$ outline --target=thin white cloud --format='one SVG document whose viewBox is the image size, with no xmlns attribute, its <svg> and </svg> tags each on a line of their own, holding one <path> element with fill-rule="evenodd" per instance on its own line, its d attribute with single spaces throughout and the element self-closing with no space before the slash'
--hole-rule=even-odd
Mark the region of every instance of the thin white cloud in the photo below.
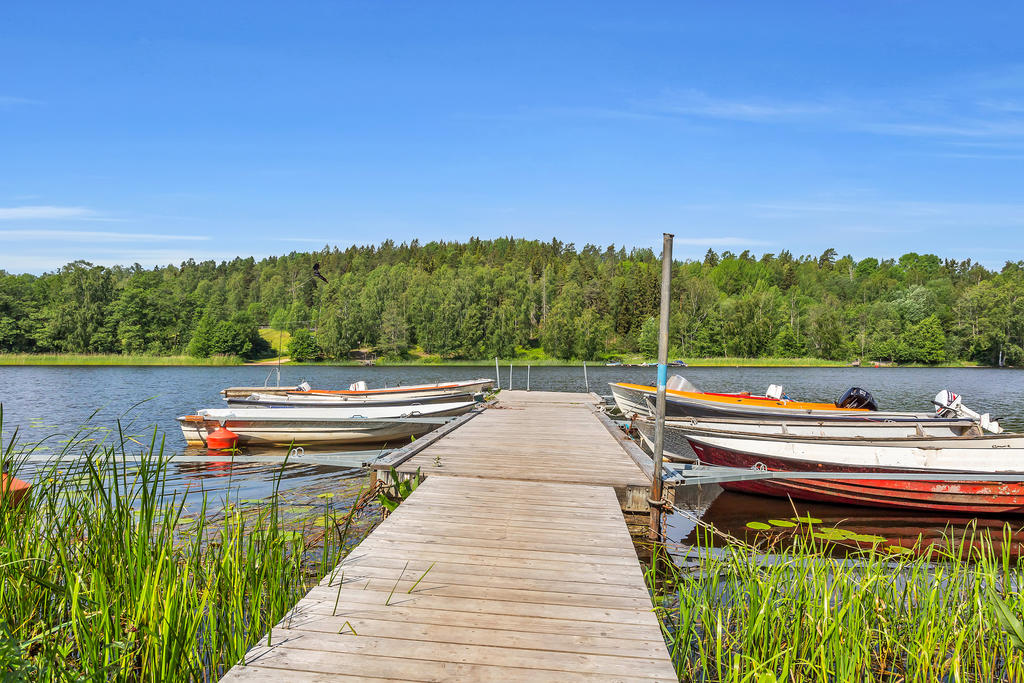
<svg viewBox="0 0 1024 683">
<path fill-rule="evenodd" d="M 85 207 L 44 206 L 40 205 L 32 206 L 0 207 L 0 220 L 23 220 L 84 219 L 96 217 L 96 212 Z"/>
<path fill-rule="evenodd" d="M 1010 120 L 1000 121 L 970 120 L 966 121 L 943 123 L 893 123 L 889 122 L 879 123 L 865 123 L 859 127 L 865 131 L 888 135 L 909 137 L 984 138 L 1014 138 L 1024 136 L 1024 121 L 1016 121 Z"/>
<path fill-rule="evenodd" d="M 788 121 L 831 114 L 834 110 L 834 106 L 823 102 L 805 101 L 789 101 L 766 98 L 727 98 L 715 97 L 698 90 L 667 91 L 661 98 L 645 103 L 640 103 L 642 108 L 669 114 L 755 122 L 767 122 Z"/>
<path fill-rule="evenodd" d="M 103 231 L 84 231 L 49 229 L 16 229 L 12 230 L 0 230 L 0 241 L 11 241 L 41 239 L 55 239 L 84 242 L 123 242 L 146 241 L 203 241 L 211 239 L 206 235 L 158 234 L 154 233 L 127 233 Z"/>
<path fill-rule="evenodd" d="M 39 101 L 27 98 L 11 96 L 0 96 L 0 108 L 9 108 L 20 105 L 40 104 Z"/>
<path fill-rule="evenodd" d="M 656 95 L 640 97 L 611 106 L 592 103 L 578 106 L 533 110 L 539 114 L 622 120 L 673 119 L 701 126 L 714 126 L 716 122 L 739 122 L 763 125 L 813 125 L 845 132 L 934 141 L 949 145 L 990 145 L 1012 147 L 1024 140 L 1024 65 L 1013 65 L 990 72 L 952 73 L 935 82 L 903 87 L 900 91 L 822 93 L 789 97 L 754 92 L 726 95 L 695 89 L 666 89 Z"/>
</svg>

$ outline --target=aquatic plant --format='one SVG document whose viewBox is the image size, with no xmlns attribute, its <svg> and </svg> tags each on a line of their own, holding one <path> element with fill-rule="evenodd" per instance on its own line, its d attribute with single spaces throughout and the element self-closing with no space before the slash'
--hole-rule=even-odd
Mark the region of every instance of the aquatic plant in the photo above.
<svg viewBox="0 0 1024 683">
<path fill-rule="evenodd" d="M 989 533 L 971 532 L 915 553 L 891 553 L 875 545 L 836 554 L 842 534 L 810 533 L 781 534 L 771 543 L 754 547 L 740 541 L 712 549 L 709 530 L 702 529 L 697 545 L 684 548 L 658 546 L 646 575 L 680 681 L 1011 681 L 1024 679 L 1024 649 L 1022 565 L 1012 553 L 1009 535 L 997 549 Z"/>
<path fill-rule="evenodd" d="M 407 499 L 418 486 L 422 479 L 419 467 L 412 478 L 403 478 L 393 466 L 388 470 L 389 482 L 385 479 L 378 479 L 375 491 L 377 500 L 387 514 L 395 511 L 400 503 Z"/>
<path fill-rule="evenodd" d="M 307 590 L 317 583 L 372 526 L 372 511 L 360 508 L 370 497 L 361 495 L 348 511 L 334 509 L 332 497 L 302 509 L 318 517 L 294 520 L 278 491 L 283 465 L 274 482 L 273 495 L 262 501 L 211 501 L 207 495 L 186 497 L 169 483 L 163 443 L 154 432 L 147 446 L 129 454 L 134 442 L 121 434 L 112 446 L 71 439 L 63 446 L 63 458 L 36 471 L 30 495 L 16 508 L 0 500 L 0 676 L 12 680 L 214 681 L 243 657 Z M 16 446 L 16 435 L 1 452 L 17 471 L 33 448 Z"/>
</svg>

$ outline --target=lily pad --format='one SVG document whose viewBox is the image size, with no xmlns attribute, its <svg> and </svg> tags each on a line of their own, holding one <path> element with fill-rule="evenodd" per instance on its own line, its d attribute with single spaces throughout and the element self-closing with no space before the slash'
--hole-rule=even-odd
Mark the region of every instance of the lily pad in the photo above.
<svg viewBox="0 0 1024 683">
<path fill-rule="evenodd" d="M 850 539 L 860 543 L 870 543 L 874 544 L 883 543 L 886 539 L 882 536 L 866 534 L 855 534 Z"/>
<path fill-rule="evenodd" d="M 821 524 L 822 520 L 814 517 L 808 516 L 802 517 L 791 517 L 790 519 L 796 522 L 812 525 L 817 524 Z"/>
<path fill-rule="evenodd" d="M 745 527 L 755 530 L 769 530 L 772 528 L 770 525 L 763 522 L 748 522 Z"/>
<path fill-rule="evenodd" d="M 326 526 L 335 522 L 335 517 L 322 515 L 315 518 L 312 522 L 314 526 Z"/>
<path fill-rule="evenodd" d="M 826 540 L 833 541 L 852 540 L 857 534 L 847 530 L 834 527 L 825 527 L 815 529 L 813 534 L 816 538 L 820 538 Z"/>
<path fill-rule="evenodd" d="M 323 494 L 319 494 L 315 497 L 325 499 L 333 498 L 336 495 L 333 493 L 321 493 Z"/>
<path fill-rule="evenodd" d="M 790 528 L 798 526 L 795 522 L 786 520 L 774 519 L 769 519 L 768 523 L 776 527 Z"/>
</svg>

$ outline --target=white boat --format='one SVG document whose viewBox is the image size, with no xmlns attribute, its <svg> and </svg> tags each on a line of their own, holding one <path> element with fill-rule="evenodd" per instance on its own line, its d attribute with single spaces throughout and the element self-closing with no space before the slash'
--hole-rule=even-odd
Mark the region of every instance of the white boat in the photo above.
<svg viewBox="0 0 1024 683">
<path fill-rule="evenodd" d="M 237 435 L 239 444 L 288 445 L 343 443 L 377 443 L 421 435 L 433 429 L 445 418 L 464 414 L 479 403 L 473 401 L 401 408 L 395 407 L 315 408 L 287 408 L 283 409 L 247 408 L 205 409 L 194 414 L 177 418 L 188 445 L 205 446 L 208 434 L 222 425 Z"/>
<path fill-rule="evenodd" d="M 889 473 L 926 473 L 935 477 L 926 479 L 753 479 L 722 483 L 723 489 L 824 502 L 937 511 L 999 514 L 1024 512 L 1024 483 L 1010 480 L 1000 481 L 1000 475 L 1024 475 L 1024 435 L 927 436 L 881 438 L 778 435 L 730 432 L 692 425 L 685 430 L 685 437 L 702 464 L 772 471 L 870 473 L 874 475 Z M 991 480 L 958 480 L 957 474 L 991 475 Z"/>
<path fill-rule="evenodd" d="M 887 422 L 913 422 L 952 418 L 968 418 L 977 422 L 983 430 L 999 433 L 1003 430 L 989 414 L 980 414 L 964 406 L 960 395 L 948 390 L 941 390 L 932 401 L 936 411 L 927 412 L 879 411 L 871 394 L 857 387 L 850 388 L 835 403 L 807 402 L 794 401 L 785 395 L 781 386 L 771 384 L 763 397 L 747 393 L 724 393 L 702 392 L 681 376 L 676 375 L 669 379 L 666 388 L 666 416 L 673 418 L 691 418 L 728 420 L 741 419 L 759 420 L 767 423 L 807 421 L 814 422 L 848 421 L 857 424 Z M 616 404 L 624 416 L 632 419 L 652 416 L 656 398 L 656 387 L 612 382 L 611 387 Z"/>
<path fill-rule="evenodd" d="M 444 394 L 433 396 L 371 396 L 363 397 L 343 395 L 310 394 L 306 392 L 281 395 L 269 393 L 256 392 L 244 397 L 226 396 L 225 400 L 230 407 L 272 408 L 346 408 L 371 407 L 400 407 L 409 409 L 424 405 L 478 401 L 483 399 L 483 393 L 472 394 L 468 393 Z"/>
<path fill-rule="evenodd" d="M 346 390 L 310 389 L 298 392 L 287 392 L 292 395 L 315 396 L 327 396 L 357 398 L 368 399 L 391 398 L 416 396 L 425 397 L 468 393 L 473 394 L 490 390 L 494 385 L 494 380 L 485 378 L 479 379 L 440 383 L 401 386 L 373 389 L 368 388 L 366 382 L 358 382 L 353 384 Z"/>
<path fill-rule="evenodd" d="M 313 389 L 306 382 L 296 386 L 280 387 L 230 387 L 220 391 L 225 398 L 245 397 L 255 393 L 280 395 L 293 394 L 308 396 L 343 396 L 362 399 L 392 397 L 431 396 L 484 392 L 494 387 L 494 379 L 479 378 L 478 379 L 450 382 L 412 385 L 370 389 L 366 382 L 362 381 L 351 384 L 348 389 Z"/>
<path fill-rule="evenodd" d="M 743 418 L 669 418 L 665 419 L 664 448 L 667 453 L 681 459 L 694 458 L 686 436 L 692 432 L 708 432 L 738 434 L 751 434 L 784 437 L 816 437 L 828 439 L 850 439 L 855 440 L 927 437 L 938 438 L 968 436 L 979 436 L 983 433 L 977 421 L 970 418 L 944 418 L 931 414 L 924 414 L 920 419 L 896 418 L 885 418 L 883 413 L 878 419 L 844 420 L 774 420 Z M 653 444 L 656 421 L 651 418 L 639 418 L 633 423 L 648 444 Z"/>
</svg>

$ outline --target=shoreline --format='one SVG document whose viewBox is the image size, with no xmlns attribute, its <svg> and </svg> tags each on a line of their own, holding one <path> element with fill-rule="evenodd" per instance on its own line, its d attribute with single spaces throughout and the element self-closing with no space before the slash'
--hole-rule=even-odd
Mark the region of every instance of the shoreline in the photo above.
<svg viewBox="0 0 1024 683">
<path fill-rule="evenodd" d="M 180 367 L 271 367 L 277 364 L 276 358 L 249 361 L 235 357 L 194 358 L 189 356 L 124 356 L 116 354 L 0 354 L 0 366 L 127 366 Z M 965 361 L 926 365 L 915 364 L 874 366 L 871 362 L 855 366 L 848 362 L 811 358 L 683 358 L 689 367 L 842 368 L 877 369 L 894 368 L 994 368 L 997 366 L 981 365 Z M 460 359 L 440 360 L 435 357 L 400 360 L 378 360 L 373 366 L 368 366 L 359 361 L 331 361 L 297 362 L 282 359 L 281 366 L 328 367 L 494 367 L 494 359 Z M 542 358 L 497 359 L 500 367 L 507 367 L 511 364 L 517 367 L 582 367 L 584 362 Z M 607 366 L 603 361 L 587 361 L 589 368 L 608 367 L 632 367 L 629 363 L 621 366 Z M 657 364 L 647 361 L 652 370 Z M 636 360 L 632 366 L 644 361 Z"/>
</svg>

